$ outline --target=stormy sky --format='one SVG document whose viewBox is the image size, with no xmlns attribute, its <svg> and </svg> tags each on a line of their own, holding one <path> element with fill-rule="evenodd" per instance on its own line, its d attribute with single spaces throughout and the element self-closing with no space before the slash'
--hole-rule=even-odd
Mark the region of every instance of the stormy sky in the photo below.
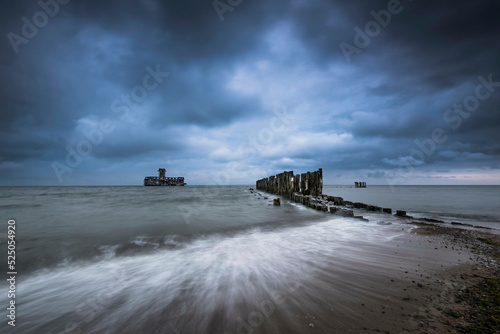
<svg viewBox="0 0 500 334">
<path fill-rule="evenodd" d="M 255 180 L 286 170 L 302 172 L 323 168 L 325 184 L 350 184 L 354 181 L 365 181 L 369 184 L 500 184 L 500 1 L 349 0 L 266 0 L 100 1 L 54 0 L 30 1 L 8 0 L 1 3 L 1 97 L 0 185 L 141 185 L 144 176 L 157 175 L 157 168 L 166 167 L 168 176 L 185 176 L 187 184 L 253 184 Z"/>
</svg>

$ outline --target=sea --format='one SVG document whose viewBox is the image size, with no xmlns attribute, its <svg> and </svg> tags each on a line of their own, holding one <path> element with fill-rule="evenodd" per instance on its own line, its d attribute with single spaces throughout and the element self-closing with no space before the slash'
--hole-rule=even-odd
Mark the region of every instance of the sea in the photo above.
<svg viewBox="0 0 500 334">
<path fill-rule="evenodd" d="M 276 311 L 283 322 L 287 321 L 286 308 L 299 308 L 301 303 L 290 296 L 277 310 L 277 303 L 266 304 L 277 291 L 290 291 L 312 283 L 327 266 L 336 263 L 339 277 L 363 265 L 374 265 L 372 248 L 410 232 L 400 219 L 388 214 L 363 212 L 364 220 L 342 217 L 311 209 L 283 198 L 280 207 L 272 204 L 274 196 L 261 191 L 252 191 L 250 186 L 195 186 L 173 187 L 110 186 L 52 187 L 0 187 L 0 210 L 3 221 L 0 229 L 1 271 L 5 274 L 10 271 L 7 265 L 7 220 L 15 221 L 15 296 L 16 314 L 15 329 L 8 323 L 9 283 L 2 279 L 0 287 L 0 333 L 9 333 L 251 333 Z M 323 193 L 354 201 L 405 211 L 410 215 L 489 227 L 496 233 L 500 231 L 500 186 L 370 186 L 363 188 L 344 186 L 325 186 Z M 312 297 L 304 290 L 301 302 Z"/>
<path fill-rule="evenodd" d="M 407 215 L 423 218 L 431 218 L 451 222 L 458 222 L 466 224 L 481 225 L 499 229 L 500 215 L 500 186 L 491 185 L 469 186 L 416 186 L 369 186 L 365 188 L 356 188 L 352 186 L 325 186 L 323 190 L 324 193 L 342 197 L 346 200 L 364 203 L 393 209 L 393 211 L 400 210 L 407 211 Z"/>
</svg>

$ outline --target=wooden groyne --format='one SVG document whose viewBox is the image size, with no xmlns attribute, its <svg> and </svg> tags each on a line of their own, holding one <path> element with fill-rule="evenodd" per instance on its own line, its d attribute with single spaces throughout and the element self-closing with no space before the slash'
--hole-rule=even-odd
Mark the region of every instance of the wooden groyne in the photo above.
<svg viewBox="0 0 500 334">
<path fill-rule="evenodd" d="M 304 195 L 318 196 L 322 195 L 323 183 L 322 168 L 319 168 L 318 171 L 294 175 L 294 171 L 288 171 L 256 181 L 256 189 L 268 192 L 269 193 L 291 198 L 296 193 Z"/>
<path fill-rule="evenodd" d="M 318 171 L 299 174 L 294 175 L 293 171 L 285 172 L 256 181 L 256 189 L 280 196 L 288 197 L 291 201 L 302 204 L 316 210 L 347 217 L 351 217 L 369 221 L 362 216 L 358 215 L 354 215 L 354 209 L 367 212 L 377 212 L 385 214 L 393 215 L 393 210 L 390 208 L 385 208 L 360 202 L 354 202 L 345 200 L 341 197 L 333 196 L 322 194 L 323 186 L 323 179 L 322 170 L 320 167 Z M 396 210 L 395 217 L 404 218 L 430 223 L 445 223 L 445 221 L 429 218 L 417 218 L 407 215 L 407 212 L 402 210 Z M 470 224 L 451 222 L 452 225 L 460 225 L 486 229 L 491 228 L 480 226 L 474 226 Z M 282 205 L 279 197 L 272 200 L 274 205 Z M 355 182 L 359 185 L 367 186 L 365 182 Z M 260 195 L 265 199 L 269 198 L 257 192 L 255 196 Z M 254 189 L 250 188 L 250 192 L 254 194 Z"/>
<path fill-rule="evenodd" d="M 256 181 L 256 189 L 277 195 L 286 197 L 295 202 L 303 204 L 314 209 L 341 215 L 344 216 L 364 219 L 362 216 L 354 216 L 353 208 L 364 209 L 368 211 L 381 212 L 392 214 L 392 209 L 369 205 L 363 203 L 346 201 L 341 197 L 330 196 L 322 193 L 323 189 L 323 180 L 322 167 L 317 170 L 318 171 L 296 174 L 292 171 L 288 171 Z M 402 211 L 396 215 L 406 216 L 406 213 Z M 280 205 L 279 201 L 275 200 L 274 205 Z"/>
</svg>

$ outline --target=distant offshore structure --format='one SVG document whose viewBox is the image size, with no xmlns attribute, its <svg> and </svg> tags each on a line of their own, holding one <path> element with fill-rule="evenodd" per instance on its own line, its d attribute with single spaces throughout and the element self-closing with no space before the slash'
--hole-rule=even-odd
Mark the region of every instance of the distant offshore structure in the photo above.
<svg viewBox="0 0 500 334">
<path fill-rule="evenodd" d="M 157 171 L 159 172 L 159 176 L 158 177 L 154 176 L 148 176 L 144 178 L 144 186 L 185 186 L 186 184 L 184 181 L 184 177 L 166 177 L 166 170 L 165 168 L 161 168 Z"/>
<path fill-rule="evenodd" d="M 355 184 L 355 188 L 366 188 L 366 182 L 354 182 Z"/>
</svg>

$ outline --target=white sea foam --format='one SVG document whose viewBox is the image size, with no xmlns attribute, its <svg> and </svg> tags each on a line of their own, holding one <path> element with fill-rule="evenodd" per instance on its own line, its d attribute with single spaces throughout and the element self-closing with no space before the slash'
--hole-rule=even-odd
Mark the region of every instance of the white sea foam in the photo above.
<svg viewBox="0 0 500 334">
<path fill-rule="evenodd" d="M 157 242 L 151 242 L 148 237 L 144 236 L 139 236 L 135 238 L 131 241 L 131 242 L 136 245 L 141 246 L 148 246 L 150 245 L 154 247 L 155 249 L 159 247 L 161 245 Z"/>
<path fill-rule="evenodd" d="M 110 256 L 115 246 L 108 247 L 106 257 L 98 262 L 84 265 L 72 265 L 24 278 L 19 284 L 20 295 L 19 301 L 22 305 L 22 328 L 27 332 L 37 332 L 41 327 L 41 319 L 53 326 L 64 326 L 61 320 L 89 331 L 104 331 L 108 328 L 118 328 L 124 319 L 133 318 L 136 323 L 146 322 L 150 316 L 164 312 L 171 318 L 180 317 L 184 311 L 198 320 L 200 328 L 207 325 L 217 308 L 223 308 L 229 313 L 241 302 L 252 303 L 271 295 L 273 291 L 299 281 L 310 280 L 334 259 L 343 258 L 350 261 L 366 262 L 367 253 L 359 252 L 359 243 L 375 244 L 397 233 L 391 226 L 380 226 L 353 219 L 337 218 L 332 220 L 305 226 L 279 229 L 264 232 L 257 228 L 236 234 L 230 237 L 214 234 L 195 240 L 184 247 L 168 250 L 158 250 L 152 253 L 134 256 Z M 139 236 L 133 242 L 140 245 L 148 243 L 143 236 Z M 106 314 L 103 319 L 98 314 Z"/>
</svg>

